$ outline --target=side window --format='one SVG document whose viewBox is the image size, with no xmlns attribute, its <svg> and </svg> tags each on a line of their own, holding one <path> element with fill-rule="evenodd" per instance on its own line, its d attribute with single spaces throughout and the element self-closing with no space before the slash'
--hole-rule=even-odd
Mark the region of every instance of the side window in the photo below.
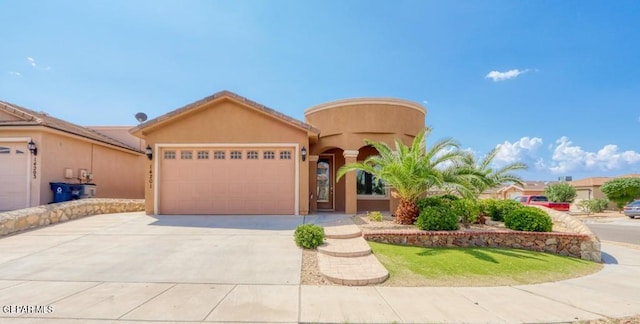
<svg viewBox="0 0 640 324">
<path fill-rule="evenodd" d="M 263 154 L 263 159 L 267 160 L 274 159 L 275 159 L 275 152 L 273 151 L 264 151 Z"/>
<path fill-rule="evenodd" d="M 197 159 L 202 160 L 203 160 L 209 159 L 209 151 L 198 151 L 197 154 Z"/>
<path fill-rule="evenodd" d="M 281 151 L 280 154 L 280 159 L 291 159 L 291 152 L 289 151 Z"/>
<path fill-rule="evenodd" d="M 242 151 L 231 151 L 230 154 L 230 159 L 234 160 L 242 159 Z"/>
<path fill-rule="evenodd" d="M 183 151 L 179 152 L 181 153 L 181 159 L 192 159 L 193 157 L 192 151 Z"/>
<path fill-rule="evenodd" d="M 221 160 L 225 159 L 225 151 L 214 151 L 214 159 Z"/>
<path fill-rule="evenodd" d="M 176 152 L 174 151 L 164 151 L 164 159 L 176 159 Z"/>
<path fill-rule="evenodd" d="M 525 197 L 521 197 L 520 200 L 520 202 L 524 202 L 523 203 L 527 201 L 527 198 Z"/>
<path fill-rule="evenodd" d="M 248 151 L 247 154 L 247 159 L 258 159 L 259 153 L 258 155 L 258 151 Z"/>
</svg>

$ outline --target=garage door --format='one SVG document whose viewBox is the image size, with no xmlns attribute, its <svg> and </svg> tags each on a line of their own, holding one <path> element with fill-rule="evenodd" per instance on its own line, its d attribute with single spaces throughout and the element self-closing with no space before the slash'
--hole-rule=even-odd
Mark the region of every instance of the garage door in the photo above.
<svg viewBox="0 0 640 324">
<path fill-rule="evenodd" d="M 271 148 L 166 148 L 161 150 L 158 190 L 159 214 L 294 214 L 295 194 L 295 167 L 292 148 Z"/>
<path fill-rule="evenodd" d="M 25 143 L 14 143 L 0 142 L 0 211 L 14 210 L 27 207 L 27 165 L 28 151 Z"/>
</svg>

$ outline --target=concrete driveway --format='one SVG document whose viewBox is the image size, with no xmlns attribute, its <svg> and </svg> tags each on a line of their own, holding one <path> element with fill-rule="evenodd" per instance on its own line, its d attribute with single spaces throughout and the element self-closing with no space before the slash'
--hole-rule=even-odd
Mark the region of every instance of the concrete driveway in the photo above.
<svg viewBox="0 0 640 324">
<path fill-rule="evenodd" d="M 290 216 L 164 216 L 152 217 L 139 213 L 125 213 L 93 216 L 0 239 L 0 280 L 44 280 L 63 281 L 185 283 L 280 284 L 300 284 L 301 252 L 293 243 L 293 232 L 296 226 L 302 223 L 302 217 Z"/>
<path fill-rule="evenodd" d="M 94 216 L 0 239 L 0 323 L 13 323 L 206 323 L 401 323 L 524 323 L 569 322 L 607 317 L 619 317 L 640 314 L 640 249 L 602 243 L 606 264 L 601 272 L 565 281 L 525 286 L 493 287 L 382 287 L 308 286 L 299 284 L 302 251 L 294 245 L 292 234 L 295 227 L 303 221 L 303 217 L 287 216 L 211 216 L 177 216 L 153 218 L 139 213 Z M 326 224 L 335 222 L 336 215 L 317 215 L 306 218 L 306 222 Z"/>
</svg>

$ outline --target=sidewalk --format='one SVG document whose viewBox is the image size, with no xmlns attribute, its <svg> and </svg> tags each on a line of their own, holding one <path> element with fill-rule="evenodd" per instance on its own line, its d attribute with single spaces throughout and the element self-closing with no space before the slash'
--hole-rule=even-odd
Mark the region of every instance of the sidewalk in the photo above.
<svg viewBox="0 0 640 324">
<path fill-rule="evenodd" d="M 0 313 L 2 323 L 99 323 L 114 322 L 131 323 L 140 322 L 167 323 L 165 321 L 196 322 L 341 323 L 544 323 L 571 322 L 609 317 L 616 318 L 640 314 L 640 250 L 604 243 L 602 247 L 606 254 L 604 269 L 596 274 L 560 282 L 525 286 L 456 288 L 436 287 L 356 287 L 332 286 L 196 284 L 21 281 L 0 281 L 0 305 L 28 304 L 39 305 L 46 300 L 54 300 L 55 312 L 47 314 L 23 314 L 18 319 L 16 314 Z"/>
</svg>

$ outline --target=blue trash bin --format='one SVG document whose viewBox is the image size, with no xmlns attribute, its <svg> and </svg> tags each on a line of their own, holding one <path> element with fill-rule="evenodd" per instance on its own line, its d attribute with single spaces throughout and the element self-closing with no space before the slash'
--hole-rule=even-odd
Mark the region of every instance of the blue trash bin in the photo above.
<svg viewBox="0 0 640 324">
<path fill-rule="evenodd" d="M 51 181 L 50 186 L 50 187 L 53 192 L 53 202 L 56 203 L 72 200 L 72 191 L 70 185 L 66 183 L 52 182 Z"/>
</svg>

